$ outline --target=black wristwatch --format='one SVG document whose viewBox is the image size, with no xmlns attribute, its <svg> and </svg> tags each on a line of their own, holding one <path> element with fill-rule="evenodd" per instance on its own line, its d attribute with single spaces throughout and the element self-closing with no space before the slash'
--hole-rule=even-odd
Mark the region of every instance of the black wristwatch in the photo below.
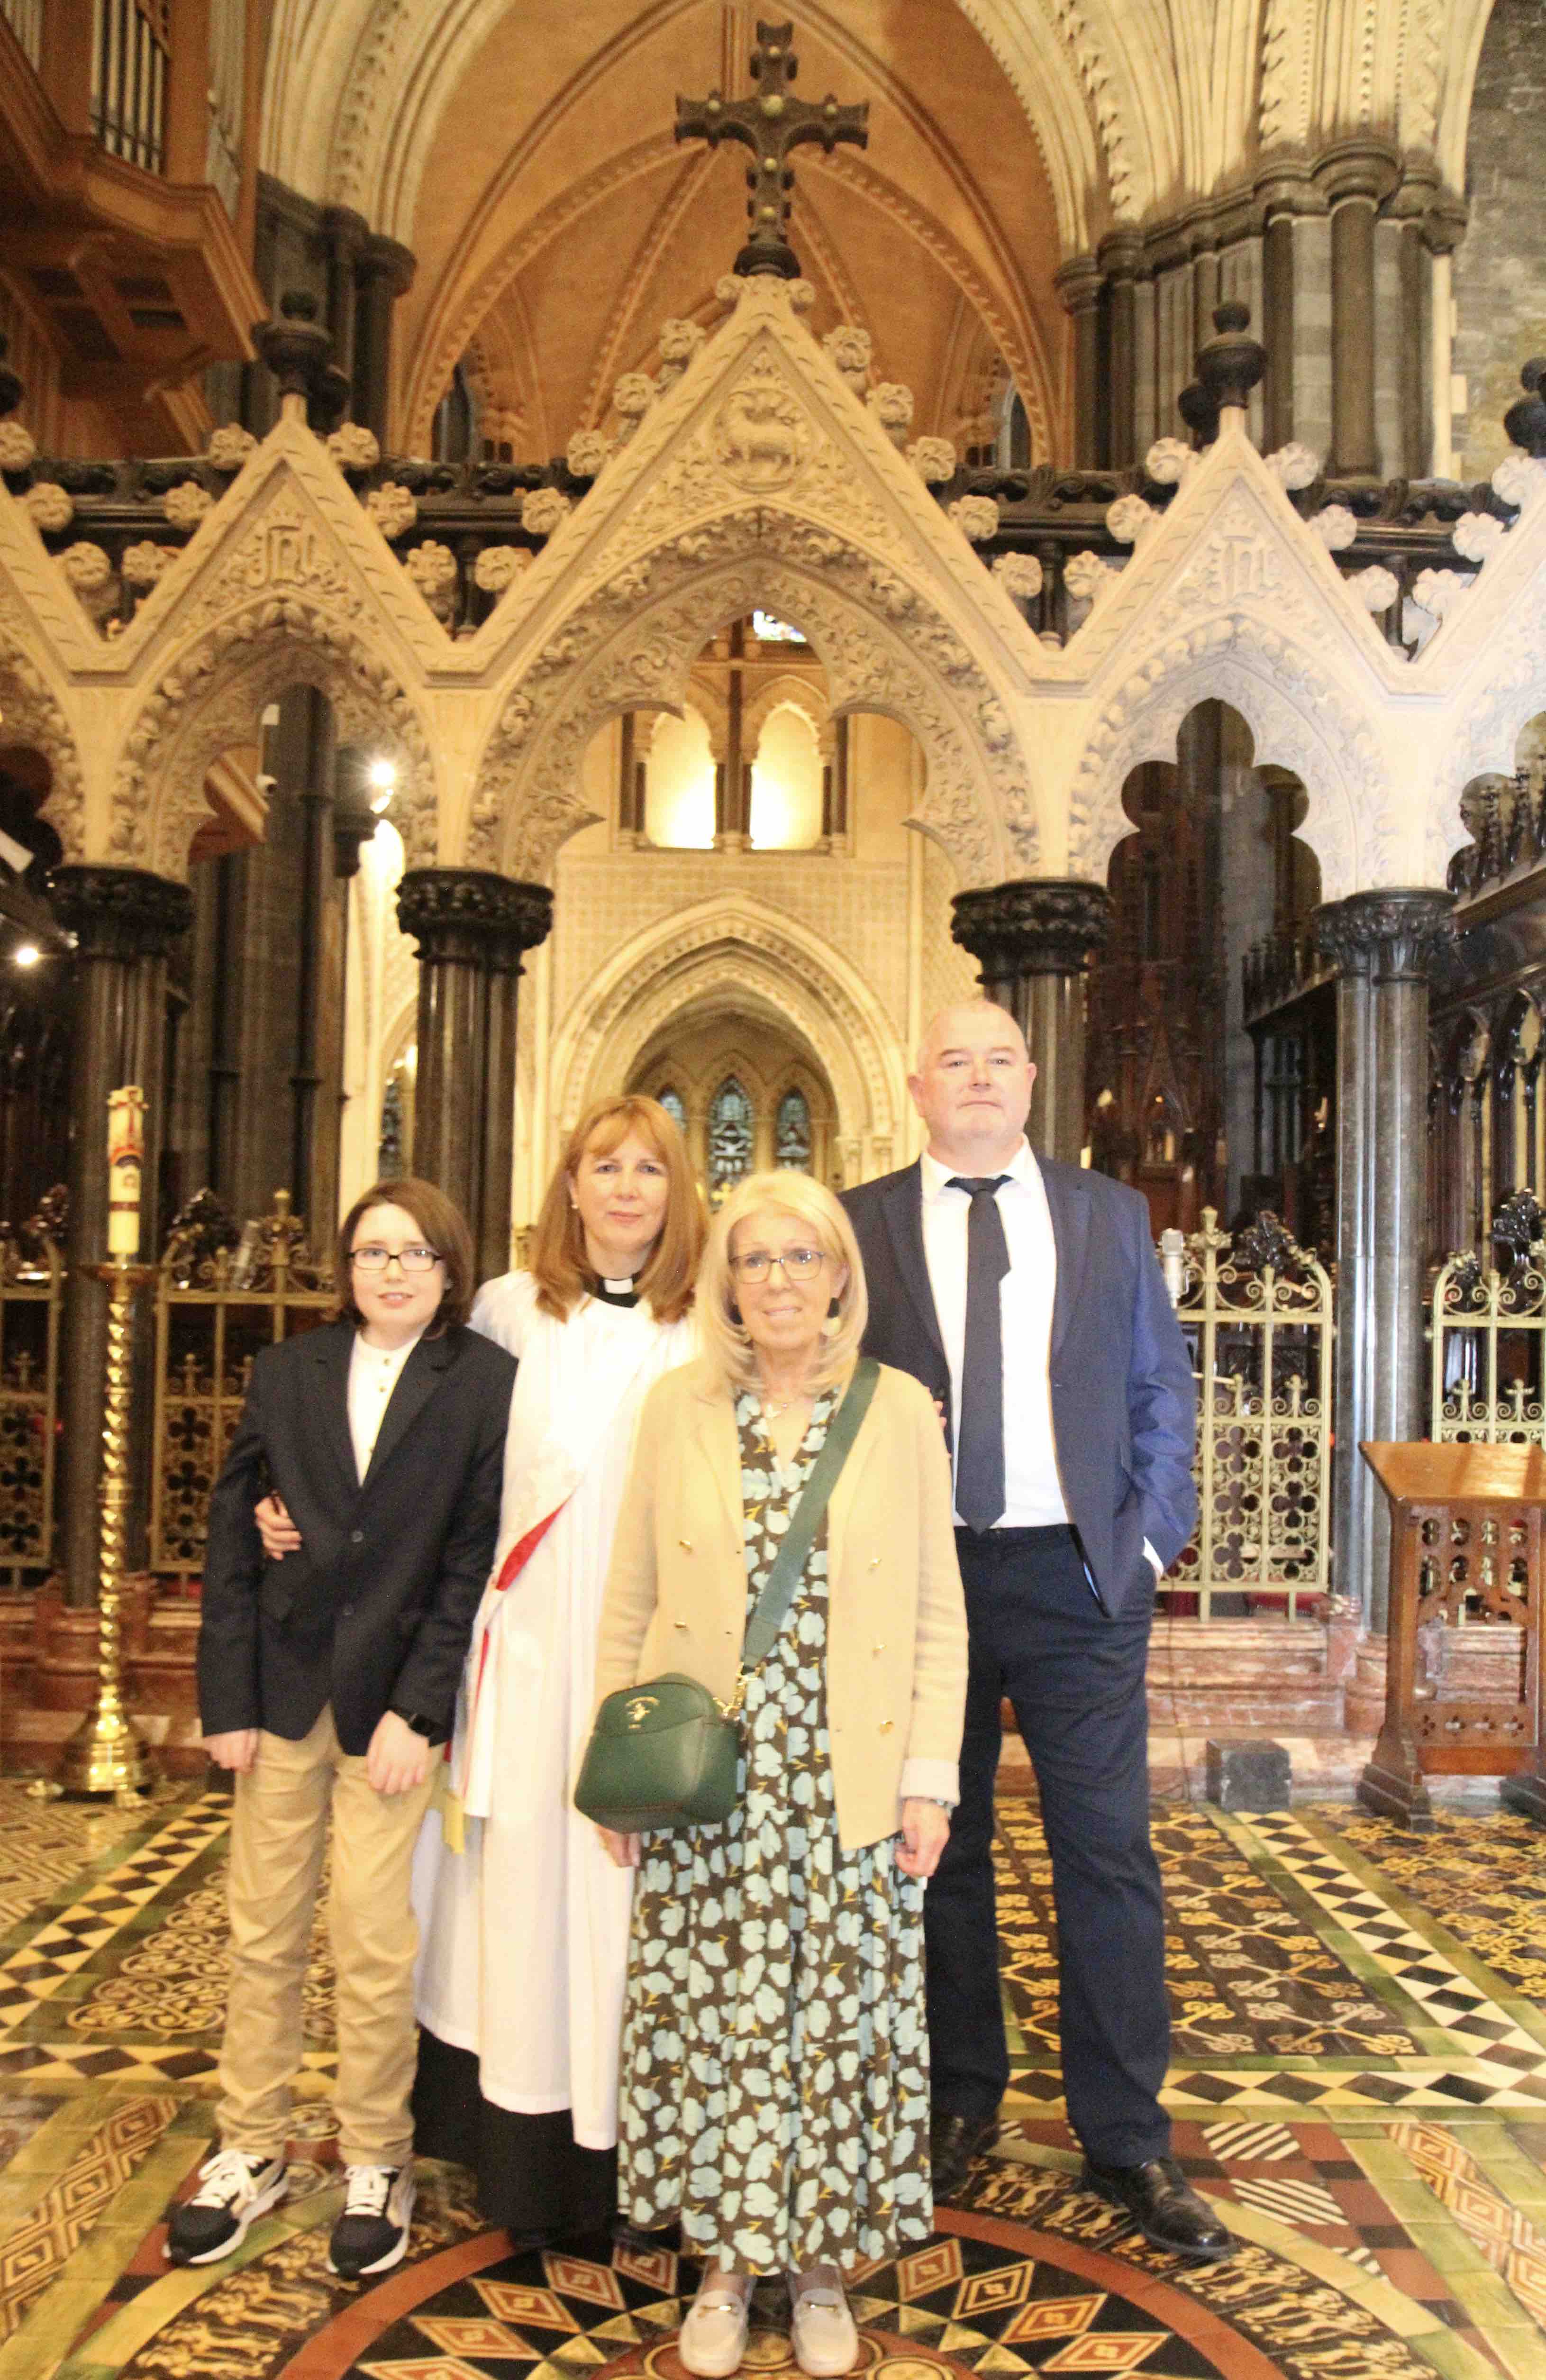
<svg viewBox="0 0 1546 2380">
<path fill-rule="evenodd" d="M 392 1708 L 394 1715 L 400 1718 L 408 1728 L 423 1738 L 431 1745 L 445 1741 L 447 1730 L 434 1720 L 417 1712 L 407 1710 L 394 1705 Z"/>
</svg>

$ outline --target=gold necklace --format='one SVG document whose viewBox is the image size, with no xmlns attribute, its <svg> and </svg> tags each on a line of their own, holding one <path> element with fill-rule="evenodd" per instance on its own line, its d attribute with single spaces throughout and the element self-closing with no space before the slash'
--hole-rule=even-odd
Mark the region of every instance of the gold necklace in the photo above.
<svg viewBox="0 0 1546 2380">
<path fill-rule="evenodd" d="M 809 1401 L 809 1391 L 803 1391 L 779 1402 L 772 1402 L 759 1390 L 759 1397 L 763 1417 L 767 1420 L 777 1419 L 801 1402 Z"/>
</svg>

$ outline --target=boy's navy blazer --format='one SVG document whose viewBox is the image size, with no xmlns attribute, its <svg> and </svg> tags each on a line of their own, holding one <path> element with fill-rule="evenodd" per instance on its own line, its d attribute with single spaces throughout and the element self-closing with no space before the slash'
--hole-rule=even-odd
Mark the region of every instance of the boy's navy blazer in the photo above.
<svg viewBox="0 0 1546 2380">
<path fill-rule="evenodd" d="M 200 1717 L 206 1734 L 259 1727 L 290 1740 L 303 1739 L 330 1702 L 342 1750 L 361 1755 L 389 1706 L 420 1715 L 449 1733 L 463 1659 L 495 1551 L 514 1359 L 491 1341 L 465 1326 L 418 1340 L 397 1378 L 363 1482 L 357 1476 L 346 1402 L 355 1326 L 340 1321 L 262 1350 L 254 1364 L 246 1404 L 211 1496 L 198 1663 Z M 283 1499 L 303 1539 L 301 1550 L 277 1562 L 264 1558 L 252 1508 L 272 1487 Z"/>
<path fill-rule="evenodd" d="M 1069 1515 L 1105 1607 L 1114 1617 L 1137 1614 L 1151 1601 L 1154 1573 L 1142 1549 L 1146 1537 L 1166 1568 L 1187 1544 L 1196 1521 L 1196 1495 L 1191 1468 L 1195 1427 L 1195 1391 L 1190 1359 L 1153 1253 L 1148 1206 L 1140 1193 L 1088 1170 L 1037 1158 L 1051 1215 L 1057 1255 L 1057 1282 L 1049 1358 L 1056 1459 Z M 949 1372 L 927 1272 L 923 1233 L 922 1168 L 914 1164 L 842 1194 L 863 1256 L 870 1304 L 864 1351 L 919 1378 L 951 1415 Z"/>
</svg>

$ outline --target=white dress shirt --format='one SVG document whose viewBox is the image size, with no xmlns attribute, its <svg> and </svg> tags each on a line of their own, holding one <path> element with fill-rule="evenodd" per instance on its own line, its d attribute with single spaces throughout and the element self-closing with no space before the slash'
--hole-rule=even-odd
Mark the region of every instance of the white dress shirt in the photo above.
<svg viewBox="0 0 1546 2380">
<path fill-rule="evenodd" d="M 1054 1526 L 1069 1518 L 1058 1475 L 1053 1428 L 1049 1368 L 1050 1342 L 1057 1278 L 1057 1250 L 1045 1186 L 1030 1145 L 1023 1138 L 996 1195 L 1011 1268 L 1000 1283 L 1006 1505 L 998 1527 Z M 926 1265 L 950 1376 L 953 1413 L 960 1418 L 966 1314 L 970 1194 L 948 1186 L 954 1172 L 926 1151 L 922 1156 L 923 1230 Z M 959 1426 L 953 1435 L 959 1452 Z"/>
<path fill-rule="evenodd" d="M 1011 1268 L 1000 1283 L 1006 1504 L 997 1527 L 1047 1526 L 1069 1521 L 1057 1460 L 1050 1382 L 1050 1344 L 1057 1281 L 1057 1246 L 1045 1184 L 1028 1141 L 1022 1139 L 996 1194 Z M 921 1159 L 923 1233 L 926 1266 L 950 1378 L 957 1454 L 966 1314 L 970 1193 L 948 1187 L 955 1172 L 925 1150 Z M 1146 1537 L 1142 1548 L 1158 1577 L 1162 1564 Z"/>
<path fill-rule="evenodd" d="M 351 1355 L 347 1392 L 348 1420 L 358 1477 L 363 1483 L 386 1410 L 405 1362 L 422 1335 L 422 1330 L 398 1348 L 381 1349 L 368 1345 L 362 1330 L 356 1330 Z"/>
</svg>

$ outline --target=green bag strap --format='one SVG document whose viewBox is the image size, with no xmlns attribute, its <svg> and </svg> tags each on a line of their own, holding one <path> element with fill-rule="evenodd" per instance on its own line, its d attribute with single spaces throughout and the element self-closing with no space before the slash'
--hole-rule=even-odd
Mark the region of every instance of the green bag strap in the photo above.
<svg viewBox="0 0 1546 2380">
<path fill-rule="evenodd" d="M 760 1597 L 746 1628 L 742 1660 L 742 1670 L 757 1666 L 772 1648 L 792 1604 L 803 1567 L 832 1492 L 875 1394 L 881 1366 L 873 1358 L 861 1358 L 815 1460 Z"/>
</svg>

